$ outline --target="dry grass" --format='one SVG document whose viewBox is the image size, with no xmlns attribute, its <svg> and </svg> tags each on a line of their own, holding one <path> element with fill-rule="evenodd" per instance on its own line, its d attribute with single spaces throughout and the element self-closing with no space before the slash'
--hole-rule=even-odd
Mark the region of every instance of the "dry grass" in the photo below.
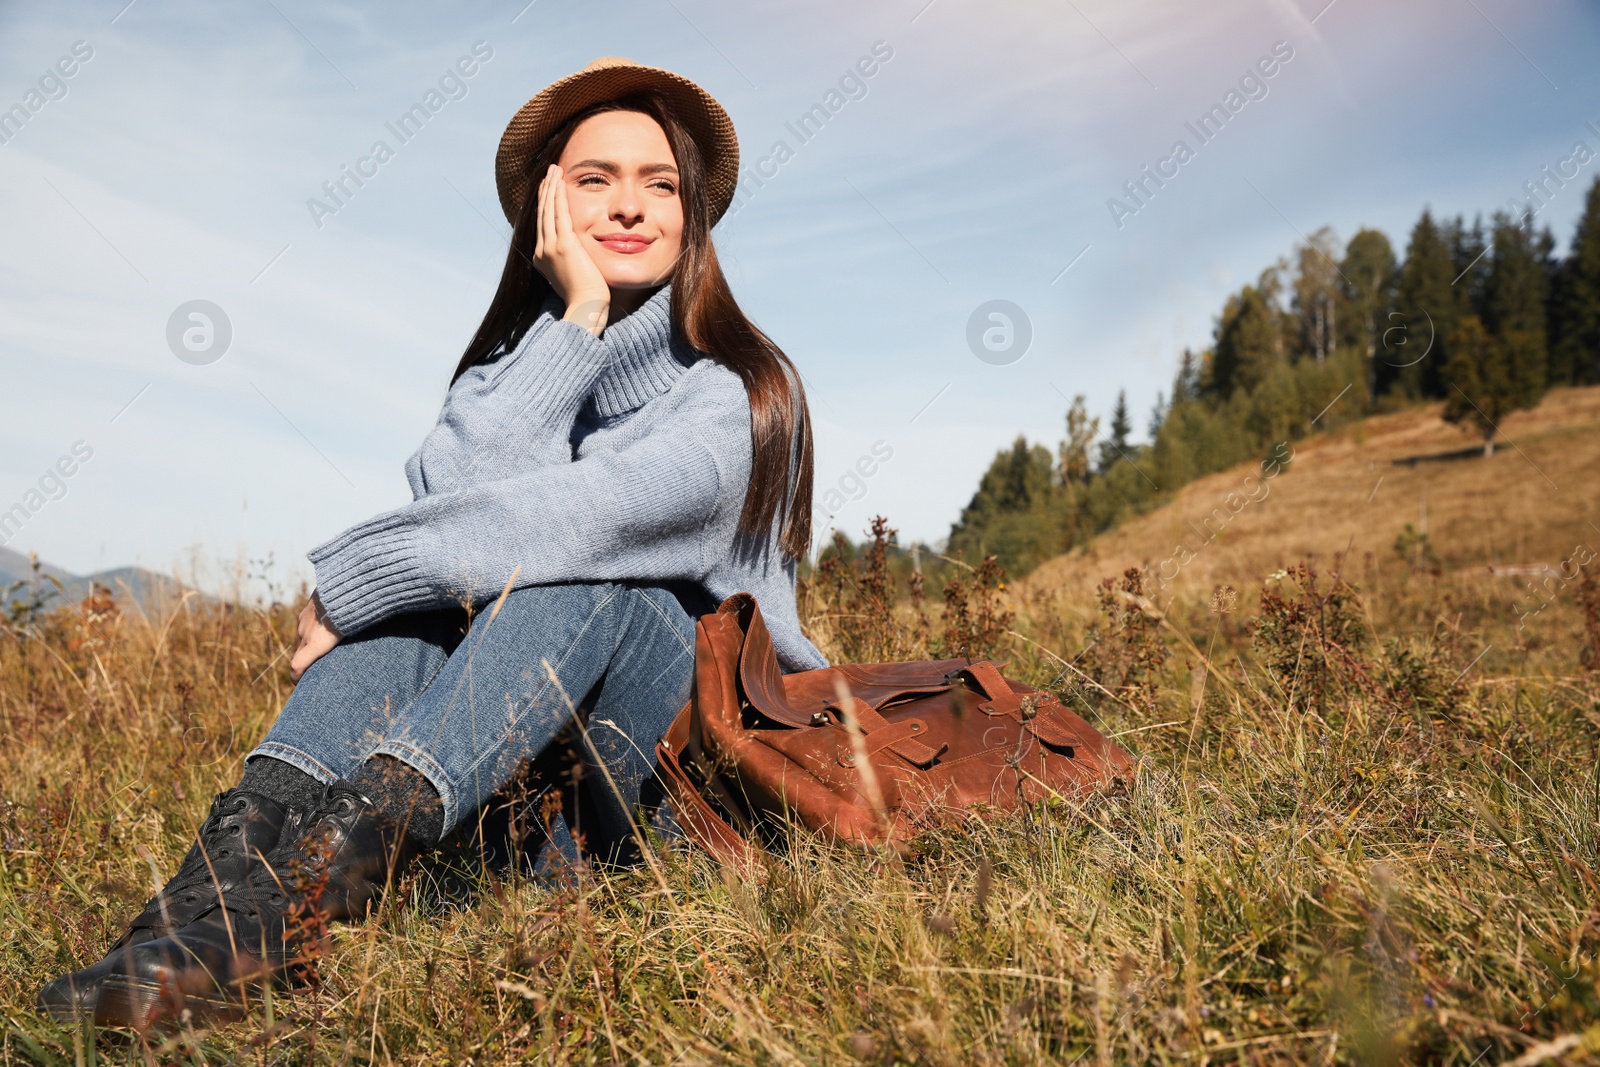
<svg viewBox="0 0 1600 1067">
<path fill-rule="evenodd" d="M 1294 466 L 1183 570 L 1164 613 L 1102 619 L 1088 591 L 1096 580 L 1169 555 L 1173 526 L 1244 474 L 1220 475 L 1185 491 L 1178 501 L 1022 583 L 1008 673 L 1054 687 L 1142 758 L 1141 779 L 1128 796 L 1046 805 L 1008 820 L 926 839 L 910 862 L 834 851 L 804 840 L 754 877 L 728 877 L 699 855 L 666 849 L 657 873 L 592 876 L 564 889 L 482 877 L 470 898 L 440 909 L 423 893 L 398 893 L 377 922 L 343 930 L 318 990 L 276 1000 L 250 1020 L 214 1031 L 140 1040 L 67 1031 L 33 1015 L 32 993 L 53 974 L 97 957 L 150 889 L 150 860 L 169 873 L 215 791 L 233 783 L 241 756 L 284 700 L 291 613 L 189 606 L 156 620 L 58 613 L 33 637 L 0 636 L 0 919 L 8 935 L 0 951 L 1 1058 L 8 1062 L 708 1063 L 1503 1062 L 1554 1040 L 1569 1060 L 1599 1050 L 1600 684 L 1577 664 L 1584 629 L 1576 583 L 1563 583 L 1522 631 L 1511 608 L 1526 579 L 1491 578 L 1483 563 L 1555 563 L 1586 535 L 1600 450 L 1600 393 L 1566 392 L 1505 430 L 1562 491 L 1552 492 L 1513 449 L 1493 460 L 1394 468 L 1393 456 L 1467 445 L 1427 413 L 1400 413 L 1301 447 Z M 1325 592 L 1334 555 L 1354 537 L 1349 575 L 1363 591 L 1343 604 L 1306 595 L 1304 575 L 1265 582 L 1283 605 L 1268 646 L 1250 633 L 1263 577 L 1315 551 Z M 1398 557 L 1390 546 L 1426 483 L 1437 576 Z M 1109 664 L 1157 661 L 1154 671 L 1111 678 Z"/>
<path fill-rule="evenodd" d="M 1427 533 L 1445 576 L 1487 577 L 1489 566 L 1557 565 L 1583 543 L 1600 552 L 1600 490 L 1596 486 L 1595 461 L 1600 452 L 1600 388 L 1555 390 L 1534 410 L 1514 413 L 1501 426 L 1500 446 L 1493 458 L 1397 464 L 1397 460 L 1474 449 L 1475 439 L 1442 420 L 1438 403 L 1373 418 L 1294 444 L 1294 458 L 1284 472 L 1261 483 L 1260 472 L 1247 466 L 1205 477 L 1183 488 L 1171 503 L 1103 535 L 1087 548 L 1041 565 L 1024 583 L 1029 591 L 1083 594 L 1105 575 L 1137 562 L 1171 576 L 1170 593 L 1180 596 L 1206 595 L 1216 583 L 1250 582 L 1297 559 L 1327 560 L 1347 552 L 1347 569 L 1360 574 L 1367 554 L 1386 561 L 1407 524 Z M 1511 574 L 1482 586 L 1527 599 L 1528 574 Z M 1251 495 L 1245 479 L 1253 474 L 1256 499 L 1234 512 L 1226 502 L 1229 494 Z M 1195 556 L 1180 567 L 1182 544 Z"/>
</svg>

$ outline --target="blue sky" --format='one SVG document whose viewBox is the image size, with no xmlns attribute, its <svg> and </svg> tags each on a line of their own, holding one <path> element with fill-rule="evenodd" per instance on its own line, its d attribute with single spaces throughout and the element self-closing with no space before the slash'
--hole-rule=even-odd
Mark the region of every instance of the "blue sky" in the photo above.
<svg viewBox="0 0 1600 1067">
<path fill-rule="evenodd" d="M 1141 424 L 1185 346 L 1204 346 L 1224 297 L 1324 223 L 1346 239 L 1362 224 L 1385 230 L 1399 248 L 1424 204 L 1446 215 L 1493 211 L 1582 139 L 1600 148 L 1600 12 L 1575 0 L 1523 5 L 1504 0 L 1218 0 L 1205 4 L 1098 0 L 1034 3 L 952 0 L 772 5 L 673 0 L 366 6 L 296 0 L 0 5 L 0 107 L 39 105 L 0 149 L 0 511 L 23 499 L 79 441 L 93 451 L 7 544 L 78 572 L 136 562 L 163 569 L 204 561 L 217 582 L 230 561 L 274 557 L 280 582 L 307 574 L 306 548 L 408 497 L 401 465 L 435 419 L 449 373 L 493 292 L 508 231 L 494 198 L 493 157 L 504 123 L 532 93 L 603 54 L 679 70 L 708 88 L 730 111 L 748 164 L 784 140 L 794 152 L 715 233 L 739 301 L 802 367 L 817 424 L 817 493 L 844 482 L 856 495 L 833 520 L 855 536 L 877 512 L 914 538 L 941 539 L 996 450 L 1020 433 L 1054 444 L 1073 393 L 1104 414 L 1124 387 Z M 315 219 L 306 202 L 362 156 L 472 48 L 491 53 L 416 134 L 332 215 Z M 226 355 L 202 366 L 175 359 L 166 339 L 173 310 L 195 298 L 221 306 L 233 330 Z M 968 344 L 968 318 L 996 298 L 1019 305 L 1032 325 L 1028 352 L 1004 366 L 978 359 Z M 1186 131 L 1276 47 L 1293 50 L 1208 144 Z M 877 47 L 892 54 L 805 144 L 788 129 Z M 1116 219 L 1107 202 L 1185 139 L 1195 152 L 1133 215 Z M 1565 247 L 1593 163 L 1541 213 Z M 846 475 L 875 444 L 892 453 L 858 489 Z"/>
</svg>

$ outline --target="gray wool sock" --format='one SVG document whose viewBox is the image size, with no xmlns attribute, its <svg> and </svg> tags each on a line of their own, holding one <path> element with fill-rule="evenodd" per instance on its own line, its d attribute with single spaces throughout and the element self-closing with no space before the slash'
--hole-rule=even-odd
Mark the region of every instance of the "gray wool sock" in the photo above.
<svg viewBox="0 0 1600 1067">
<path fill-rule="evenodd" d="M 289 763 L 269 756 L 256 756 L 246 762 L 243 777 L 236 788 L 268 797 L 288 807 L 310 811 L 318 805 L 326 788 L 324 783 Z"/>
<path fill-rule="evenodd" d="M 360 791 L 388 816 L 405 828 L 406 833 L 425 846 L 436 846 L 444 834 L 444 810 L 442 800 L 434 785 L 419 771 L 402 761 L 382 754 L 369 758 L 351 778 L 351 785 Z"/>
</svg>

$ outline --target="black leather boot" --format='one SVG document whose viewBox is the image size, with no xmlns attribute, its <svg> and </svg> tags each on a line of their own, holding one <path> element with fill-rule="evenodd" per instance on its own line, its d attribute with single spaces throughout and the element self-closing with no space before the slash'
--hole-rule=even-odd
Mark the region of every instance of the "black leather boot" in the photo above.
<svg viewBox="0 0 1600 1067">
<path fill-rule="evenodd" d="M 329 786 L 318 809 L 308 816 L 302 835 L 281 845 L 250 872 L 244 884 L 211 905 L 188 924 L 161 939 L 127 947 L 109 959 L 113 971 L 102 981 L 93 1016 L 97 1025 L 130 1027 L 140 1030 L 177 1019 L 184 1010 L 208 1017 L 239 1015 L 248 1006 L 250 994 L 267 980 L 286 985 L 310 973 L 330 922 L 362 919 L 377 902 L 387 884 L 402 874 L 421 846 L 362 794 L 342 782 Z"/>
<path fill-rule="evenodd" d="M 36 1001 L 41 1011 L 65 1021 L 92 1013 L 103 979 L 115 969 L 114 958 L 123 955 L 129 946 L 157 940 L 194 920 L 219 900 L 243 885 L 252 866 L 258 865 L 262 856 L 273 851 L 299 814 L 266 796 L 236 789 L 217 794 L 196 839 L 174 877 L 148 902 L 100 963 L 55 979 L 41 990 Z"/>
</svg>

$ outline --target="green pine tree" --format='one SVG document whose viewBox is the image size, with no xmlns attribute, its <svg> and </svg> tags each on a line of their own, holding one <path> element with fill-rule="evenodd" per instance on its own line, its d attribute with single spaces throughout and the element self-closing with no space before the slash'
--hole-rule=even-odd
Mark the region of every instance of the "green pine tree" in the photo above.
<svg viewBox="0 0 1600 1067">
<path fill-rule="evenodd" d="M 1456 275 L 1448 233 L 1436 224 L 1426 209 L 1412 231 L 1398 279 L 1395 310 L 1380 336 L 1382 343 L 1378 358 L 1377 392 L 1412 399 L 1441 395 L 1437 369 L 1446 359 L 1449 339 L 1459 322 L 1459 302 L 1451 284 Z"/>
<path fill-rule="evenodd" d="M 1494 222 L 1493 249 L 1483 286 L 1484 325 L 1495 339 L 1508 397 L 1517 409 L 1535 406 L 1547 389 L 1547 306 L 1555 264 L 1552 254 L 1553 241 L 1548 231 L 1538 234 L 1503 215 L 1497 215 Z"/>
<path fill-rule="evenodd" d="M 1484 316 L 1487 281 L 1491 268 L 1491 261 L 1487 255 L 1489 247 L 1480 216 L 1476 216 L 1470 229 L 1465 225 L 1463 217 L 1459 215 L 1445 227 L 1445 235 L 1451 250 L 1452 272 L 1452 291 L 1460 314 L 1473 313 Z"/>
<path fill-rule="evenodd" d="M 1274 367 L 1287 361 L 1284 340 L 1284 316 L 1277 303 L 1281 285 L 1278 267 L 1264 271 L 1257 285 L 1245 287 L 1227 301 L 1215 331 L 1216 340 L 1211 367 L 1209 389 L 1217 397 L 1225 399 L 1237 392 L 1253 389 L 1268 377 Z"/>
<path fill-rule="evenodd" d="M 998 453 L 983 476 L 975 494 L 952 527 L 948 550 L 973 562 L 994 554 L 1009 573 L 1018 574 L 1065 550 L 1053 456 L 1044 445 L 1031 445 L 1019 434 L 1011 448 Z"/>
<path fill-rule="evenodd" d="M 1125 391 L 1119 392 L 1108 429 L 1109 435 L 1106 441 L 1101 442 L 1099 448 L 1098 469 L 1102 474 L 1109 471 L 1120 460 L 1130 458 L 1130 436 L 1133 429 L 1127 406 Z"/>
<path fill-rule="evenodd" d="M 1477 315 L 1469 313 L 1463 317 L 1449 340 L 1450 358 L 1442 372 L 1450 392 L 1445 401 L 1444 418 L 1482 434 L 1484 456 L 1492 455 L 1497 427 L 1511 411 L 1534 406 L 1539 398 L 1528 385 L 1532 374 L 1530 366 L 1536 357 L 1535 335 L 1526 330 L 1512 330 L 1498 338 L 1491 336 Z"/>
<path fill-rule="evenodd" d="M 1560 266 L 1553 289 L 1550 313 L 1550 380 L 1554 383 L 1589 384 L 1600 382 L 1600 176 L 1591 185 L 1566 258 Z"/>
<path fill-rule="evenodd" d="M 1493 252 L 1487 257 L 1488 267 L 1483 285 L 1483 318 L 1485 326 L 1495 335 L 1517 330 L 1545 335 L 1548 296 L 1555 263 L 1551 256 L 1553 240 L 1547 231 L 1537 235 L 1503 215 L 1496 215 L 1493 233 Z"/>
<path fill-rule="evenodd" d="M 1185 348 L 1182 353 L 1178 370 L 1175 376 L 1173 388 L 1173 402 L 1196 400 L 1200 398 L 1204 390 L 1202 379 L 1202 368 L 1205 362 L 1204 357 L 1197 357 L 1190 349 Z"/>
</svg>

